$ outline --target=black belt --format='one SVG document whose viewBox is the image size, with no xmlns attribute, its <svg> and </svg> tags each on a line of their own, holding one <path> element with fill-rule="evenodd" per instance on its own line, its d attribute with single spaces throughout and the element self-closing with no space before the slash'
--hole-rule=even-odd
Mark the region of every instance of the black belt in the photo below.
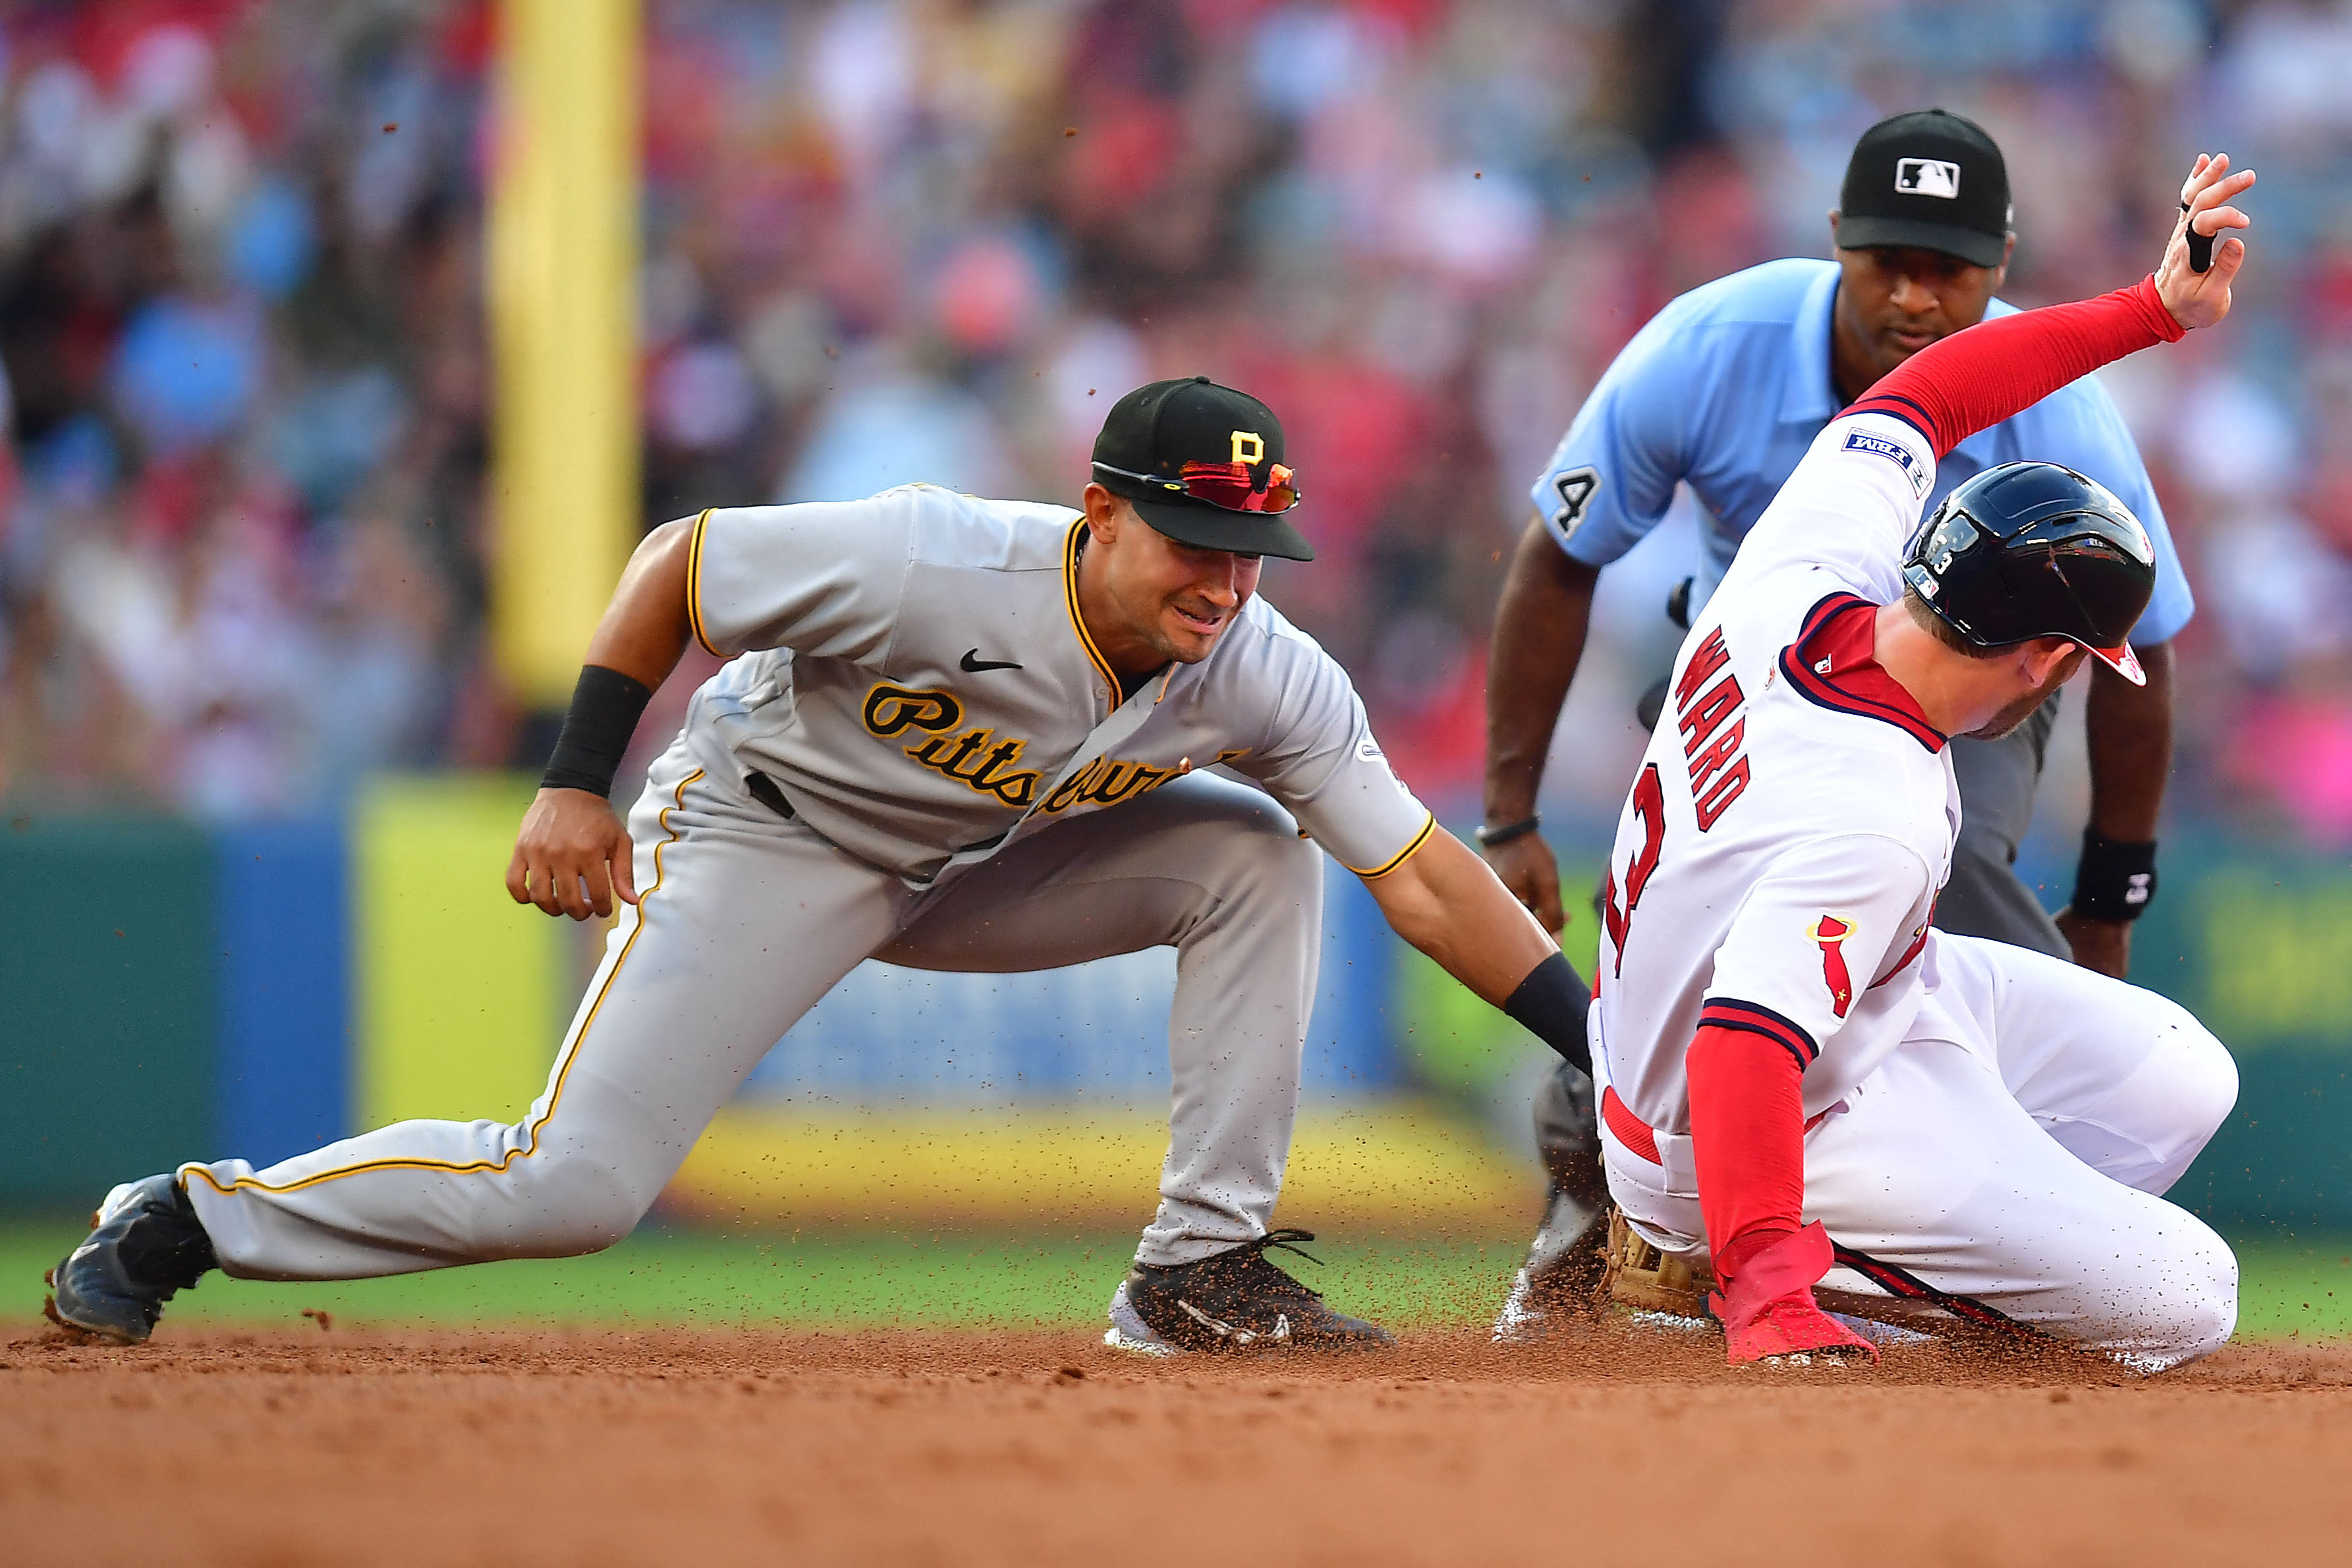
<svg viewBox="0 0 2352 1568">
<path fill-rule="evenodd" d="M 745 790 L 756 800 L 787 820 L 795 819 L 796 813 L 777 784 L 763 773 L 754 771 L 747 773 L 744 782 Z"/>
</svg>

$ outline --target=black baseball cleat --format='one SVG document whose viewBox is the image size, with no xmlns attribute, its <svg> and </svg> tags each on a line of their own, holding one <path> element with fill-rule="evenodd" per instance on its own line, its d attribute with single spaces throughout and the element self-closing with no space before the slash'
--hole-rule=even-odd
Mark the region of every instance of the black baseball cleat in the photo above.
<svg viewBox="0 0 2352 1568">
<path fill-rule="evenodd" d="M 91 1235 L 44 1278 L 53 1291 L 44 1309 L 50 1321 L 128 1345 L 145 1342 L 172 1295 L 193 1285 L 218 1263 L 212 1244 L 175 1177 L 167 1173 L 115 1187 L 93 1216 Z"/>
<path fill-rule="evenodd" d="M 1538 1341 L 1563 1321 L 1595 1314 L 1607 1262 L 1609 1202 L 1591 1079 L 1564 1060 L 1538 1088 L 1533 1106 L 1535 1133 L 1549 1179 L 1549 1194 L 1544 1218 L 1492 1329 L 1493 1342 L 1519 1345 Z"/>
<path fill-rule="evenodd" d="M 1561 1188 L 1552 1189 L 1545 1216 L 1494 1324 L 1491 1338 L 1497 1344 L 1528 1344 L 1545 1338 L 1563 1319 L 1590 1318 L 1595 1311 L 1607 1262 L 1605 1212 Z"/>
<path fill-rule="evenodd" d="M 1111 1348 L 1162 1356 L 1191 1351 L 1237 1351 L 1287 1347 L 1324 1350 L 1386 1348 L 1394 1345 L 1393 1336 L 1375 1324 L 1341 1315 L 1324 1304 L 1320 1296 L 1264 1258 L 1266 1248 L 1280 1247 L 1320 1263 L 1294 1244 L 1315 1239 L 1307 1230 L 1285 1228 L 1190 1263 L 1163 1267 L 1135 1263 L 1113 1296 L 1105 1343 Z"/>
</svg>

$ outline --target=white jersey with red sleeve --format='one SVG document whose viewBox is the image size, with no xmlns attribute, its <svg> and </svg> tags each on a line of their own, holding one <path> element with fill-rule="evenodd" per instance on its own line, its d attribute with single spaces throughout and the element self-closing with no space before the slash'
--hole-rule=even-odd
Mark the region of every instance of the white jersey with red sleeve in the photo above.
<svg viewBox="0 0 2352 1568">
<path fill-rule="evenodd" d="M 1934 475 L 1935 451 L 1916 429 L 1884 414 L 1842 416 L 1824 430 L 1755 529 L 1675 659 L 1667 700 L 1622 816 L 1609 868 L 1591 1030 L 1606 1121 L 1618 1139 L 1657 1159 L 1670 1190 L 1694 1194 L 1684 1056 L 1702 1023 L 1764 1036 L 1804 1066 L 1803 1104 L 1809 1119 L 1832 1108 L 1902 1040 L 1933 977 L 1933 900 L 1948 872 L 1960 811 L 1944 740 L 1873 658 L 1874 612 L 1901 595 L 1900 560 Z"/>
</svg>

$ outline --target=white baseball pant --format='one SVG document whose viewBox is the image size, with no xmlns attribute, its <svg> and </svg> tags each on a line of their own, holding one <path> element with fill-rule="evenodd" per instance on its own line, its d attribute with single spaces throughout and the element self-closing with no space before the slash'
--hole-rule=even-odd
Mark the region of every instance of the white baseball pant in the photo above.
<svg viewBox="0 0 2352 1568">
<path fill-rule="evenodd" d="M 228 1275 L 273 1280 L 363 1278 L 500 1258 L 580 1255 L 627 1236 L 742 1078 L 823 994 L 866 957 L 940 971 L 1013 972 L 1056 967 L 1158 945 L 1175 946 L 1180 964 L 1170 1029 L 1173 1107 L 1160 1205 L 1137 1254 L 1147 1264 L 1186 1262 L 1264 1234 L 1278 1194 L 1290 1142 L 1322 929 L 1320 853 L 1265 794 L 1213 775 L 1192 774 L 1118 806 L 1051 825 L 940 885 L 919 892 L 750 798 L 724 750 L 689 732 L 657 762 L 630 820 L 642 900 L 624 910 L 540 1097 L 520 1122 L 404 1121 L 257 1171 L 238 1159 L 181 1166 L 182 1180 Z"/>
<path fill-rule="evenodd" d="M 1981 939 L 1936 933 L 1927 956 L 1934 988 L 1901 1047 L 1806 1137 L 1804 1219 L 1822 1221 L 1841 1254 L 1823 1286 L 1861 1295 L 1906 1297 L 1927 1312 L 1987 1308 L 2002 1318 L 2158 1369 L 2206 1353 L 2228 1341 L 2237 1320 L 2238 1268 L 2230 1247 L 2197 1217 L 2163 1199 L 2235 1104 L 2238 1077 L 2227 1049 L 2184 1008 L 2164 997 L 2037 952 Z M 1604 1159 L 1612 1194 L 1629 1219 L 1654 1243 L 1678 1253 L 1700 1246 L 1704 1233 L 1686 1138 L 1658 1136 L 1661 1163 L 1647 1162 L 1604 1128 Z"/>
</svg>

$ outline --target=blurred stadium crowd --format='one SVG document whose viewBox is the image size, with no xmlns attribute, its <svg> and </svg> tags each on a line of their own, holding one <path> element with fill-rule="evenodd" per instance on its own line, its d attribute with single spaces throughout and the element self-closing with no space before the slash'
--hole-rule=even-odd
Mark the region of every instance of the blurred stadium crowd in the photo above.
<svg viewBox="0 0 2352 1568">
<path fill-rule="evenodd" d="M 1826 254 L 1828 210 L 1854 135 L 1885 112 L 1940 103 L 1986 123 L 2009 155 L 2021 237 L 2006 297 L 2029 305 L 2119 286 L 2147 269 L 2190 153 L 2220 145 L 2260 167 L 2263 248 L 2234 331 L 2109 373 L 2162 492 L 2201 605 L 2184 643 L 2179 809 L 2352 842 L 2352 5 L 2176 0 L 1156 0 L 645 1 L 642 382 L 646 523 L 718 504 L 854 496 L 917 478 L 986 493 L 1073 500 L 1101 409 L 1143 379 L 1202 371 L 1255 391 L 1284 416 L 1321 560 L 1268 574 L 1268 595 L 1356 670 L 1391 756 L 1448 816 L 1475 813 L 1486 630 L 1529 481 L 1615 349 L 1673 293 L 1772 256 Z M 494 15 L 476 0 L 26 0 L 0 17 L 0 344 L 13 436 L 0 507 L 0 792 L 22 808 L 146 801 L 222 819 L 330 808 L 371 768 L 538 763 L 487 658 L 482 196 L 493 110 Z M 1693 546 L 1668 529 L 1604 603 L 1619 653 L 1590 662 L 1553 770 L 1558 805 L 1612 816 L 1631 759 L 1630 704 L 1672 647 L 1659 605 Z"/>
</svg>

